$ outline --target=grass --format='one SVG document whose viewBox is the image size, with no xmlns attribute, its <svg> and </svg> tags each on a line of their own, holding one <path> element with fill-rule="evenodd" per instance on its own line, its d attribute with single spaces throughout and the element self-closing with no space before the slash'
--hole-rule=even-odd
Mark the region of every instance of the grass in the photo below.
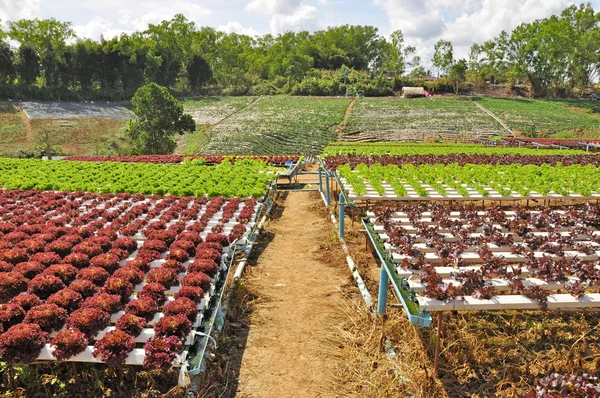
<svg viewBox="0 0 600 398">
<path fill-rule="evenodd" d="M 20 111 L 12 103 L 4 102 L 0 102 L 0 148 L 7 146 L 12 146 L 15 144 L 23 144 L 26 140 L 26 129 Z"/>
<path fill-rule="evenodd" d="M 184 101 L 183 103 L 185 112 L 191 114 L 198 125 L 213 125 L 235 112 L 249 104 L 257 98 L 255 97 L 208 97 L 197 99 Z"/>
<path fill-rule="evenodd" d="M 45 134 L 47 130 L 51 145 L 60 147 L 63 152 L 75 155 L 95 155 L 119 152 L 128 146 L 125 137 L 125 132 L 128 122 L 105 119 L 78 119 L 60 120 L 39 119 L 30 121 L 36 145 L 46 145 L 46 141 Z"/>
<path fill-rule="evenodd" d="M 479 98 L 478 102 L 503 120 L 511 129 L 521 132 L 529 132 L 533 130 L 537 132 L 546 133 L 557 137 L 568 138 L 582 137 L 585 133 L 591 134 L 588 138 L 600 136 L 600 103 L 591 101 L 545 100 L 515 99 L 487 98 Z"/>
<path fill-rule="evenodd" d="M 473 135 L 484 134 L 503 134 L 503 129 L 495 120 L 477 108 L 470 99 L 462 98 L 425 98 L 421 99 L 364 99 L 356 102 L 344 133 L 384 131 L 397 131 L 417 135 L 426 134 L 450 133 L 455 134 L 464 133 Z"/>
<path fill-rule="evenodd" d="M 191 155 L 198 154 L 202 153 L 202 149 L 207 141 L 207 131 L 210 126 L 198 125 L 197 124 L 195 133 L 187 133 L 183 135 L 177 149 L 176 153 L 184 155 Z"/>
<path fill-rule="evenodd" d="M 209 153 L 254 154 L 286 154 L 290 153 L 319 154 L 328 143 L 336 139 L 336 133 L 333 128 L 343 120 L 346 108 L 351 101 L 347 99 L 339 99 L 321 100 L 304 97 L 277 96 L 264 98 L 213 128 L 210 132 L 204 152 Z"/>
</svg>

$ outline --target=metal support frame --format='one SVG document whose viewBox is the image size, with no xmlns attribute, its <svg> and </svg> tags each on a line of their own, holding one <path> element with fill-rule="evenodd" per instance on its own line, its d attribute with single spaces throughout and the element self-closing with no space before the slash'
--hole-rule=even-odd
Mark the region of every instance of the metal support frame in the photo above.
<svg viewBox="0 0 600 398">
<path fill-rule="evenodd" d="M 330 207 L 331 201 L 330 182 L 329 180 L 330 178 L 328 173 L 326 172 L 325 171 L 325 175 L 326 181 L 325 179 L 326 185 L 326 195 L 325 193 L 326 205 Z"/>
<path fill-rule="evenodd" d="M 419 311 L 419 313 L 412 311 L 407 303 L 409 293 L 405 288 L 401 286 L 403 280 L 399 280 L 394 276 L 384 257 L 377 246 L 376 239 L 371 232 L 369 224 L 366 219 L 362 219 L 363 226 L 365 227 L 366 233 L 381 264 L 380 276 L 380 284 L 378 308 L 378 313 L 385 313 L 385 309 L 387 302 L 387 295 L 388 285 L 390 282 L 399 300 L 400 300 L 410 322 L 415 325 L 422 327 L 431 327 L 432 319 L 429 313 L 425 311 Z"/>
<path fill-rule="evenodd" d="M 343 192 L 340 192 L 339 197 L 339 235 L 340 239 L 344 239 L 345 237 L 345 216 L 344 218 L 345 210 L 345 203 L 344 196 Z"/>
<path fill-rule="evenodd" d="M 323 193 L 322 178 L 322 170 L 319 166 L 318 172 L 319 182 L 319 192 Z"/>
<path fill-rule="evenodd" d="M 378 299 L 378 314 L 382 315 L 386 313 L 387 297 L 387 293 L 389 281 L 389 277 L 386 268 L 385 264 L 381 264 L 380 275 L 379 292 Z"/>
</svg>

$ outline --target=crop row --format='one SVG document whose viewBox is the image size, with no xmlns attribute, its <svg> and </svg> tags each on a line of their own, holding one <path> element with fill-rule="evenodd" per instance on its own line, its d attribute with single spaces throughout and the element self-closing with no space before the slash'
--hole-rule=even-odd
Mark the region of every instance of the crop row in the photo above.
<svg viewBox="0 0 600 398">
<path fill-rule="evenodd" d="M 600 224 L 600 206 L 567 207 L 560 211 L 545 207 L 540 207 L 532 210 L 519 206 L 515 206 L 505 211 L 496 207 L 481 211 L 472 206 L 459 206 L 428 205 L 424 206 L 405 206 L 397 213 L 396 208 L 382 207 L 376 208 L 371 219 L 398 266 L 397 273 L 402 277 L 408 278 L 407 287 L 427 298 L 442 301 L 455 300 L 465 296 L 488 300 L 504 291 L 538 301 L 544 309 L 547 298 L 553 290 L 563 289 L 576 298 L 584 297 L 588 289 L 595 289 L 600 278 L 600 235 L 597 228 Z"/>
<path fill-rule="evenodd" d="M 267 166 L 264 162 L 248 159 L 233 163 L 225 162 L 215 166 L 198 165 L 191 162 L 181 165 L 137 163 L 89 162 L 62 162 L 27 159 L 0 159 L 0 185 L 7 189 L 28 189 L 66 191 L 83 191 L 105 193 L 135 193 L 160 195 L 171 194 L 179 196 L 195 196 L 260 197 L 264 195 L 270 182 L 276 177 L 274 168 Z"/>
<path fill-rule="evenodd" d="M 132 156 L 72 156 L 63 158 L 63 160 L 72 161 L 97 162 L 114 162 L 137 163 L 172 164 L 177 164 L 182 163 L 186 160 L 191 161 L 196 161 L 196 164 L 219 164 L 225 161 L 232 163 L 241 160 L 250 159 L 265 162 L 270 165 L 275 166 L 282 166 L 289 162 L 296 163 L 301 159 L 301 155 L 281 155 L 259 156 L 201 155 L 134 155 Z"/>
<path fill-rule="evenodd" d="M 225 247 L 245 236 L 248 222 L 254 218 L 257 201 L 234 199 L 227 201 L 221 197 L 210 200 L 203 198 L 148 197 L 124 194 L 115 196 L 86 193 L 60 193 L 29 191 L 1 191 L 0 202 L 3 210 L 0 225 L 0 347 L 0 360 L 13 364 L 34 361 L 44 349 L 57 360 L 67 360 L 93 348 L 94 356 L 111 366 L 121 366 L 138 344 L 144 343 L 144 365 L 150 368 L 168 369 L 189 338 L 192 329 L 220 271 L 222 254 Z"/>
<path fill-rule="evenodd" d="M 546 132 L 550 133 L 561 132 L 572 132 L 576 129 L 597 130 L 600 126 L 600 120 L 598 116 L 597 104 L 593 101 L 573 101 L 561 100 L 556 101 L 528 99 L 511 99 L 486 97 L 477 99 L 479 103 L 499 117 L 512 129 L 524 132 Z"/>
<path fill-rule="evenodd" d="M 201 152 L 217 154 L 227 153 L 234 154 L 255 154 L 259 155 L 288 153 L 319 154 L 328 143 L 336 139 L 334 127 L 344 119 L 344 114 L 350 99 L 330 99 L 324 100 L 302 97 L 294 97 L 279 96 L 263 98 L 250 107 L 244 109 L 212 128 L 208 136 L 208 141 Z"/>
<path fill-rule="evenodd" d="M 580 149 L 586 145 L 584 144 L 591 144 L 600 145 L 600 140 L 574 139 L 564 139 L 542 138 L 507 138 L 503 140 L 514 145 L 519 145 L 519 143 L 536 144 L 543 146 L 552 146 L 561 145 L 559 146 L 578 148 Z"/>
<path fill-rule="evenodd" d="M 562 155 L 585 154 L 585 152 L 578 150 L 569 150 L 549 149 L 541 151 L 534 148 L 505 147 L 501 146 L 493 147 L 476 144 L 396 144 L 383 144 L 379 143 L 373 144 L 356 144 L 332 143 L 324 149 L 324 156 L 349 155 L 347 154 L 364 155 L 445 155 L 451 154 L 484 155 Z"/>
<path fill-rule="evenodd" d="M 578 165 L 587 165 L 600 166 L 600 155 L 589 155 L 585 154 L 579 155 L 528 155 L 506 154 L 489 155 L 477 154 L 458 154 L 432 155 L 355 155 L 351 154 L 347 155 L 328 156 L 323 160 L 329 170 L 334 170 L 343 165 L 348 165 L 354 169 L 361 164 L 369 166 L 378 164 L 385 166 L 392 165 L 401 166 L 406 164 L 416 166 L 436 164 L 441 164 L 445 165 L 456 164 L 460 166 L 464 166 L 468 164 L 477 165 L 510 165 L 514 164 L 527 165 L 535 165 L 540 166 L 544 164 L 555 166 L 559 164 L 563 166 Z"/>
<path fill-rule="evenodd" d="M 447 197 L 451 198 L 472 197 L 534 197 L 578 195 L 585 197 L 600 194 L 600 174 L 597 166 L 591 165 L 584 166 L 576 164 L 571 166 L 529 165 L 474 165 L 440 164 L 416 166 L 405 164 L 401 166 L 374 164 L 370 167 L 360 163 L 354 170 L 349 165 L 339 166 L 338 172 L 345 187 L 350 190 L 350 198 L 363 196 L 374 197 Z"/>
<path fill-rule="evenodd" d="M 472 136 L 485 135 L 502 135 L 504 131 L 501 125 L 491 117 L 482 111 L 469 99 L 450 99 L 446 98 L 432 99 L 367 99 L 359 100 L 354 106 L 345 131 L 345 138 L 357 132 L 365 132 L 386 131 L 386 133 L 403 132 L 413 135 L 448 133 L 452 134 L 465 133 Z"/>
</svg>

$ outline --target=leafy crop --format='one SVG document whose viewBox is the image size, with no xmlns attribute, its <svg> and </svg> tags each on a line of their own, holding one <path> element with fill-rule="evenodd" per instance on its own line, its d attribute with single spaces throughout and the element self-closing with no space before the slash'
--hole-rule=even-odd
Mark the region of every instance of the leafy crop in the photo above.
<svg viewBox="0 0 600 398">
<path fill-rule="evenodd" d="M 563 166 L 559 163 L 554 166 L 543 164 L 539 166 L 514 164 L 509 165 L 469 164 L 462 166 L 454 164 L 424 164 L 417 167 L 407 163 L 401 166 L 374 164 L 369 167 L 360 163 L 353 171 L 350 165 L 339 166 L 338 171 L 340 177 L 346 180 L 347 188 L 351 188 L 355 195 L 362 196 L 367 194 L 366 181 L 379 196 L 383 196 L 385 189 L 381 183 L 388 183 L 396 196 L 406 196 L 409 188 L 415 191 L 418 196 L 427 197 L 433 194 L 426 188 L 432 188 L 437 195 L 447 196 L 451 190 L 456 197 L 470 197 L 473 192 L 484 197 L 492 195 L 509 196 L 528 196 L 534 194 L 545 196 L 549 194 L 567 195 L 574 194 L 589 196 L 600 192 L 600 174 L 597 166 L 591 164 L 584 166 L 577 164 Z"/>
<path fill-rule="evenodd" d="M 192 162 L 181 165 L 163 165 L 140 163 L 52 162 L 33 160 L 0 159 L 0 185 L 7 189 L 26 189 L 68 191 L 83 191 L 106 193 L 136 193 L 162 195 L 171 194 L 181 196 L 200 196 L 207 195 L 211 197 L 223 195 L 230 197 L 261 197 L 265 193 L 268 183 L 275 178 L 275 174 L 267 172 L 271 169 L 262 162 L 249 159 L 232 163 L 227 162 L 214 166 L 197 165 Z"/>
<path fill-rule="evenodd" d="M 198 315 L 200 303 L 218 275 L 224 246 L 228 246 L 248 231 L 246 224 L 254 217 L 257 201 L 236 199 L 229 201 L 224 198 L 162 197 L 125 194 L 106 194 L 0 190 L 0 268 L 5 271 L 0 273 L 0 359 L 12 363 L 33 361 L 45 344 L 51 343 L 57 360 L 68 359 L 95 344 L 94 355 L 111 366 L 120 366 L 135 346 L 135 339 L 148 327 L 153 328 L 157 339 L 146 345 L 149 354 L 145 360 L 146 366 L 165 368 L 182 349 L 182 345 Z M 46 333 L 57 333 L 56 338 L 49 340 Z M 222 225 L 220 233 L 213 232 L 215 225 Z M 164 315 L 161 320 L 152 324 L 160 312 Z M 115 323 L 116 329 L 107 329 L 111 322 Z M 183 255 L 187 264 L 177 261 Z M 23 352 L 17 351 L 17 345 L 23 345 Z M 39 337 L 32 337 L 32 333 L 38 331 Z"/>
<path fill-rule="evenodd" d="M 527 297 L 539 303 L 541 309 L 547 309 L 547 297 L 551 294 L 550 290 L 538 285 L 531 285 L 529 278 L 534 278 L 566 290 L 575 297 L 582 297 L 588 288 L 594 287 L 600 279 L 600 262 L 596 254 L 600 246 L 600 237 L 596 234 L 600 221 L 600 205 L 573 206 L 558 210 L 540 206 L 533 211 L 521 206 L 514 206 L 507 209 L 492 207 L 482 211 L 473 206 L 457 205 L 452 207 L 438 204 L 407 206 L 400 208 L 408 222 L 400 223 L 394 216 L 395 208 L 379 207 L 375 209 L 376 221 L 383 226 L 392 251 L 404 256 L 399 266 L 416 274 L 424 286 L 421 295 L 443 301 L 455 300 L 467 295 L 480 299 L 489 299 L 499 293 L 490 281 L 505 280 L 507 291 Z M 464 253 L 477 253 L 479 260 L 468 265 L 479 264 L 477 269 L 464 269 Z M 450 279 L 444 279 L 438 272 L 437 266 L 454 268 Z M 507 253 L 520 256 L 520 261 L 503 256 Z M 426 253 L 436 253 L 437 259 L 426 257 Z M 490 247 L 498 248 L 500 255 L 493 252 Z"/>
</svg>

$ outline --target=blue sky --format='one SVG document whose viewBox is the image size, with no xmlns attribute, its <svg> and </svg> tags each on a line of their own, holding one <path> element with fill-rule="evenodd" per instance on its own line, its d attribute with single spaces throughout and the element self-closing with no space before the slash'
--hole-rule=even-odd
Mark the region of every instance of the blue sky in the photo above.
<svg viewBox="0 0 600 398">
<path fill-rule="evenodd" d="M 180 12 L 200 26 L 211 26 L 223 31 L 249 34 L 280 33 L 285 31 L 314 30 L 342 24 L 360 24 L 377 26 L 382 35 L 389 35 L 393 30 L 402 29 L 408 43 L 416 46 L 418 55 L 422 56 L 424 63 L 429 63 L 435 42 L 441 38 L 453 41 L 457 57 L 466 57 L 470 46 L 474 43 L 491 39 L 503 30 L 510 30 L 522 22 L 528 22 L 557 13 L 573 2 L 566 0 L 168 0 L 0 0 L 0 18 L 3 22 L 25 18 L 54 18 L 71 21 L 79 37 L 99 38 L 101 34 L 108 37 L 145 28 L 148 23 L 157 23 Z M 591 2 L 596 9 L 600 11 L 600 0 Z"/>
</svg>

